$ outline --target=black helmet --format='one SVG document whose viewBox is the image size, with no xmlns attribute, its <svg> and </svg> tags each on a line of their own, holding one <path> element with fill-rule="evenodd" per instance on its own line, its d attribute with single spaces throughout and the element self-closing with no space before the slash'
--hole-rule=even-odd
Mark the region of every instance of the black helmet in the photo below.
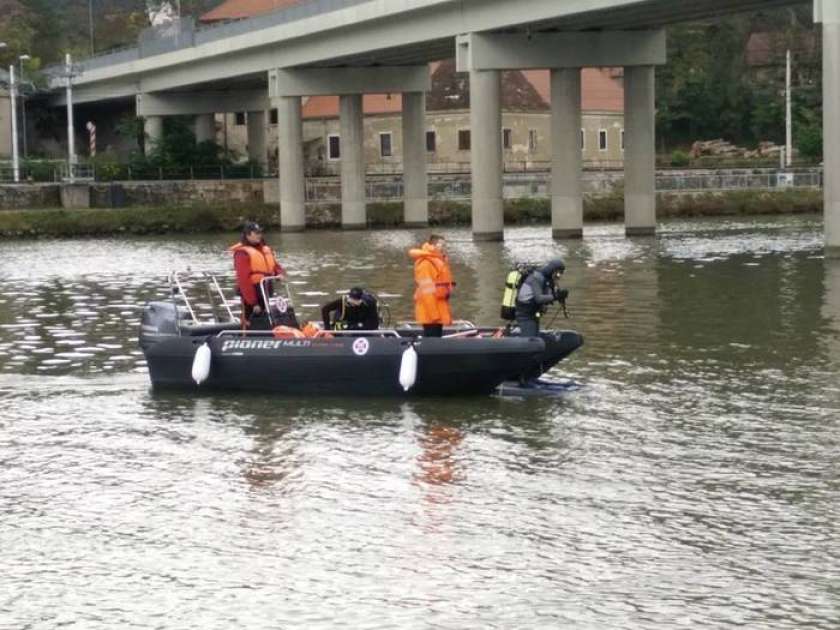
<svg viewBox="0 0 840 630">
<path fill-rule="evenodd" d="M 363 298 L 364 292 L 363 288 L 359 287 L 352 287 L 348 294 L 348 297 L 355 300 L 360 300 Z"/>
<path fill-rule="evenodd" d="M 254 233 L 252 232 L 263 233 L 264 231 L 263 229 L 257 222 L 251 221 L 244 223 L 243 229 L 243 233 L 245 234 Z"/>
</svg>

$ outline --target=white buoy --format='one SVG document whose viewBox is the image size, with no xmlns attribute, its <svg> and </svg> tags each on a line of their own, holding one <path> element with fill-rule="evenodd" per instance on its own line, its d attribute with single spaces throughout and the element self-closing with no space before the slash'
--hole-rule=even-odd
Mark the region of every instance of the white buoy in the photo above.
<svg viewBox="0 0 840 630">
<path fill-rule="evenodd" d="M 417 351 L 411 346 L 405 350 L 402 356 L 399 378 L 399 382 L 406 393 L 412 389 L 416 382 L 417 377 L 418 359 Z"/>
<path fill-rule="evenodd" d="M 205 343 L 196 351 L 192 367 L 192 377 L 196 384 L 200 385 L 207 380 L 210 374 L 212 355 L 211 349 L 207 343 Z"/>
</svg>

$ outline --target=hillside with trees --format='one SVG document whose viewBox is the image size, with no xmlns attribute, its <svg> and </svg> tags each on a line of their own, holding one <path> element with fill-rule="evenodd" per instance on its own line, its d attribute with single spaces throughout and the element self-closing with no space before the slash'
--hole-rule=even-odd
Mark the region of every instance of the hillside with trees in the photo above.
<svg viewBox="0 0 840 630">
<path fill-rule="evenodd" d="M 0 51 L 0 63 L 5 68 L 17 55 L 25 53 L 31 55 L 33 59 L 30 65 L 34 68 L 61 60 L 65 52 L 72 52 L 76 57 L 89 56 L 91 51 L 90 20 L 91 8 L 93 19 L 94 49 L 97 53 L 135 43 L 139 32 L 149 25 L 147 14 L 147 0 L 0 0 L 0 41 L 6 42 L 8 47 Z M 182 14 L 197 16 L 218 4 L 220 0 L 181 0 Z"/>
<path fill-rule="evenodd" d="M 822 73 L 820 32 L 812 20 L 812 10 L 809 4 L 801 7 L 731 17 L 711 22 L 675 26 L 669 28 L 669 64 L 657 70 L 657 124 L 661 152 L 690 145 L 694 141 L 721 138 L 739 145 L 754 146 L 762 140 L 783 143 L 785 134 L 785 79 L 786 51 L 790 49 L 793 56 L 793 89 L 795 137 L 800 150 L 811 158 L 821 154 Z"/>
</svg>

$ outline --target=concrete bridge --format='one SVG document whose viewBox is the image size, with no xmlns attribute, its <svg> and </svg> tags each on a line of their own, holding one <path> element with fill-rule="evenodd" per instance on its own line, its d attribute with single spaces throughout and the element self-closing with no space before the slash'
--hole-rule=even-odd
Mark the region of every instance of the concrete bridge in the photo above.
<svg viewBox="0 0 840 630">
<path fill-rule="evenodd" d="M 302 230 L 305 226 L 301 98 L 332 94 L 340 97 L 341 138 L 342 224 L 349 229 L 366 225 L 363 145 L 362 93 L 403 93 L 403 154 L 405 185 L 405 223 L 424 226 L 428 220 L 425 142 L 425 93 L 429 87 L 427 63 L 455 56 L 459 71 L 470 73 L 473 198 L 473 233 L 476 240 L 503 238 L 500 72 L 504 70 L 551 69 L 552 166 L 552 223 L 556 239 L 582 236 L 580 68 L 588 67 L 624 67 L 625 97 L 626 230 L 629 236 L 655 233 L 655 67 L 666 62 L 665 26 L 672 23 L 797 4 L 797 0 L 420 0 L 314 0 L 294 8 L 220 26 L 196 29 L 189 24 L 167 38 L 142 41 L 137 47 L 86 60 L 73 80 L 75 103 L 134 99 L 151 144 L 161 137 L 163 116 L 195 114 L 198 140 L 211 138 L 214 113 L 248 110 L 249 144 L 256 151 L 265 146 L 265 111 L 278 109 L 281 221 L 284 231 Z M 840 252 L 840 179 L 829 176 L 840 168 L 840 0 L 814 0 L 816 20 L 823 24 L 825 101 L 826 245 Z M 62 78 L 55 76 L 53 105 L 63 105 Z"/>
</svg>

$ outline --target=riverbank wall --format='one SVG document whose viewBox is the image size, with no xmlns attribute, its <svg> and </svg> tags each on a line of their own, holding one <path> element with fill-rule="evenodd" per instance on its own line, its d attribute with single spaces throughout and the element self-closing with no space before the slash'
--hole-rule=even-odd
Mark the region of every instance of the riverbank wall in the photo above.
<svg viewBox="0 0 840 630">
<path fill-rule="evenodd" d="M 270 228 L 281 228 L 278 206 L 250 200 L 245 186 L 243 198 L 223 204 L 197 203 L 194 199 L 192 205 L 182 206 L 166 203 L 153 207 L 103 208 L 77 209 L 49 208 L 0 211 L 0 238 L 67 237 L 236 231 L 245 220 L 256 220 Z M 823 207 L 822 191 L 815 189 L 791 189 L 782 191 L 734 191 L 711 193 L 669 193 L 657 195 L 657 215 L 661 218 L 769 215 L 819 213 Z M 508 225 L 526 225 L 549 224 L 551 216 L 550 200 L 542 198 L 520 198 L 505 201 L 505 220 Z M 616 192 L 609 194 L 587 194 L 583 205 L 586 222 L 622 221 L 624 212 L 623 193 Z M 430 224 L 437 226 L 465 226 L 470 224 L 471 210 L 469 201 L 448 201 L 432 200 L 430 204 Z M 402 224 L 403 206 L 401 202 L 368 203 L 368 220 L 370 228 L 396 228 Z M 340 227 L 340 205 L 327 203 L 315 203 L 307 206 L 307 224 L 311 229 Z"/>
<path fill-rule="evenodd" d="M 85 206 L 93 208 L 221 206 L 231 204 L 279 204 L 279 182 L 275 177 L 263 179 L 203 179 L 60 183 L 25 184 L 0 184 L 0 210 L 14 210 Z M 776 191 L 805 188 L 822 188 L 822 170 L 813 168 L 788 171 L 769 169 L 733 169 L 721 170 L 701 169 L 679 170 L 670 169 L 657 171 L 656 187 L 660 193 L 701 193 L 742 190 L 747 191 Z M 551 180 L 549 172 L 505 173 L 503 180 L 504 199 L 549 199 Z M 471 194 L 471 181 L 469 173 L 434 173 L 429 175 L 429 198 L 437 201 L 456 202 L 468 201 Z M 624 176 L 622 171 L 584 171 L 581 188 L 586 195 L 611 195 L 623 192 Z M 401 175 L 369 175 L 367 181 L 367 197 L 371 203 L 400 201 L 405 194 Z M 339 177 L 308 177 L 305 186 L 307 202 L 311 205 L 340 204 L 341 186 Z"/>
</svg>

